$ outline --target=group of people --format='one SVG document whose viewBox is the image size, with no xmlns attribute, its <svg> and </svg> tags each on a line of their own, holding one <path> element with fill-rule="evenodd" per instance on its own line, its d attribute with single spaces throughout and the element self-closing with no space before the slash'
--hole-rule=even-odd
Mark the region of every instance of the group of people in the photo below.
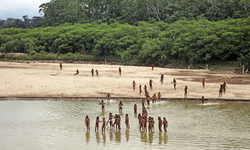
<svg viewBox="0 0 250 150">
<path fill-rule="evenodd" d="M 152 130 L 154 127 L 155 122 L 153 117 L 148 117 L 147 108 L 146 110 L 144 98 L 143 100 L 142 98 L 142 114 L 139 113 L 138 115 L 139 125 L 140 130 L 152 132 Z M 109 123 L 110 128 L 115 128 L 120 130 L 121 128 L 121 118 L 119 114 L 115 114 L 115 116 L 112 115 L 112 113 L 109 113 L 109 118 L 107 122 L 104 116 L 102 120 L 99 119 L 99 116 L 97 116 L 95 126 L 95 131 L 98 131 L 99 129 L 99 123 L 103 122 L 102 123 L 102 129 L 101 127 L 102 132 L 105 132 L 106 126 Z M 164 117 L 162 122 L 161 117 L 158 117 L 158 127 L 160 132 L 162 132 L 162 123 L 164 126 L 164 131 L 167 132 L 168 123 L 165 117 Z M 87 128 L 87 130 L 90 130 L 90 119 L 87 114 L 85 120 L 85 124 Z M 129 117 L 127 113 L 125 116 L 125 122 L 126 128 L 130 129 L 129 121 Z M 122 111 L 123 104 L 122 101 L 120 101 L 118 107 L 119 107 L 119 111 Z M 105 108 L 105 104 L 103 100 L 99 103 L 102 105 L 102 110 L 106 109 Z M 134 108 L 134 113 L 137 114 L 137 106 L 135 103 Z M 114 118 L 114 123 L 113 121 Z"/>
</svg>

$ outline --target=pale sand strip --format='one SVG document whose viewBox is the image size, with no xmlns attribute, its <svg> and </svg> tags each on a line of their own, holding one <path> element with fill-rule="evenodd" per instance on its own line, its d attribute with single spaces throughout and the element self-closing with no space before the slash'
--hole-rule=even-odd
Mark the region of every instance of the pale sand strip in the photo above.
<svg viewBox="0 0 250 150">
<path fill-rule="evenodd" d="M 147 85 L 150 96 L 159 92 L 161 92 L 162 98 L 166 100 L 170 100 L 175 99 L 182 100 L 184 96 L 184 87 L 188 86 L 188 100 L 199 100 L 203 96 L 209 100 L 237 100 L 246 101 L 250 99 L 249 91 L 250 87 L 248 84 L 227 84 L 228 88 L 225 95 L 220 98 L 218 97 L 219 85 L 225 81 L 223 81 L 216 83 L 206 83 L 206 88 L 203 90 L 201 81 L 199 82 L 190 81 L 196 78 L 201 78 L 201 75 L 208 74 L 214 78 L 223 76 L 229 80 L 229 78 L 240 78 L 242 76 L 231 73 L 227 74 L 216 73 L 205 70 L 190 70 L 198 76 L 185 76 L 185 72 L 191 72 L 186 69 L 177 69 L 161 68 L 155 67 L 153 72 L 150 67 L 125 66 L 113 65 L 77 64 L 63 64 L 63 70 L 61 71 L 58 63 L 20 63 L 0 62 L 0 95 L 1 99 L 12 98 L 60 98 L 70 99 L 77 98 L 89 98 L 106 99 L 105 97 L 107 93 L 111 93 L 111 98 L 138 99 L 144 98 L 144 85 Z M 92 77 L 90 71 L 92 68 L 99 71 L 99 77 Z M 177 90 L 174 90 L 172 84 L 173 78 L 177 78 Z M 159 82 L 161 73 L 164 73 L 164 83 L 163 85 Z M 182 71 L 183 76 L 168 75 L 171 73 L 179 72 Z M 153 90 L 149 90 L 149 80 L 153 79 Z M 134 93 L 132 86 L 133 79 L 136 83 L 136 89 Z M 139 92 L 138 88 L 141 84 L 143 93 L 139 97 Z M 118 68 L 122 67 L 122 75 L 119 77 Z M 74 76 L 77 69 L 80 71 L 79 75 Z M 245 77 L 249 77 L 249 75 L 244 75 Z M 182 78 L 182 80 L 178 80 L 178 78 Z"/>
</svg>

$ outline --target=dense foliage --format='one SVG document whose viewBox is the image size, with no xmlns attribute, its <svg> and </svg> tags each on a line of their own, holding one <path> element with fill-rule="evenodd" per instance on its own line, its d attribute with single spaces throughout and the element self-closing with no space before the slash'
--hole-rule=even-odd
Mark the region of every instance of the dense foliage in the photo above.
<svg viewBox="0 0 250 150">
<path fill-rule="evenodd" d="M 44 14 L 43 19 L 40 24 L 43 26 L 55 26 L 59 25 L 63 23 L 89 23 L 93 22 L 102 23 L 108 23 L 108 24 L 116 22 L 123 24 L 123 23 L 127 23 L 133 25 L 138 25 L 138 21 L 144 21 L 152 23 L 157 21 L 161 21 L 169 23 L 172 23 L 178 20 L 195 20 L 203 18 L 212 21 L 224 20 L 228 18 L 232 18 L 234 19 L 241 18 L 245 18 L 249 16 L 250 0 L 52 0 L 48 3 L 41 4 L 39 12 Z"/>
<path fill-rule="evenodd" d="M 158 65 L 165 65 L 171 59 L 179 60 L 184 63 L 190 63 L 195 64 L 206 63 L 213 60 L 236 60 L 238 56 L 240 60 L 249 59 L 250 53 L 249 49 L 250 45 L 250 17 L 238 19 L 227 19 L 222 21 L 212 22 L 205 19 L 195 20 L 180 20 L 170 24 L 159 21 L 154 23 L 142 22 L 138 22 L 138 26 L 134 26 L 127 24 L 112 23 L 108 25 L 104 23 L 98 24 L 94 22 L 85 24 L 64 24 L 54 27 L 42 27 L 31 29 L 12 28 L 0 30 L 0 52 L 16 52 L 27 53 L 31 55 L 41 52 L 64 54 L 70 53 L 89 54 L 96 56 L 113 56 L 120 57 L 124 62 L 133 61 L 135 63 L 143 63 L 148 64 L 155 63 Z"/>
</svg>

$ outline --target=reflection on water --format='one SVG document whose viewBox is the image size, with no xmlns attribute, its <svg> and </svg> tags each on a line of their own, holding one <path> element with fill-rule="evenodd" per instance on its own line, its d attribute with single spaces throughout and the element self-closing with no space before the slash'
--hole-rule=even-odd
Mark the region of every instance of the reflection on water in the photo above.
<svg viewBox="0 0 250 150">
<path fill-rule="evenodd" d="M 137 116 L 133 111 L 135 102 L 124 102 L 123 111 L 118 112 L 118 101 L 112 101 L 105 103 L 107 104 L 104 111 L 101 110 L 98 101 L 0 101 L 0 144 L 1 150 L 18 149 L 22 150 L 45 149 L 71 149 L 82 150 L 85 145 L 88 149 L 95 148 L 110 149 L 119 146 L 119 149 L 161 149 L 165 148 L 174 149 L 250 149 L 249 143 L 250 139 L 249 135 L 250 131 L 250 103 L 206 103 L 202 105 L 198 102 L 166 102 L 162 101 L 155 104 L 150 104 L 150 106 L 146 106 L 149 116 L 156 118 L 161 117 L 166 117 L 169 124 L 168 133 L 158 131 L 158 122 L 155 118 L 156 123 L 152 133 L 140 131 Z M 101 119 L 104 117 L 107 119 L 110 112 L 114 114 L 120 114 L 121 118 L 121 130 L 112 129 L 107 124 L 105 132 L 100 131 L 94 132 L 95 119 L 98 115 Z M 90 131 L 87 131 L 84 119 L 87 114 L 90 119 Z M 130 129 L 126 129 L 125 122 L 125 117 L 123 113 L 129 115 Z M 138 112 L 141 112 L 141 104 L 137 101 Z"/>
</svg>

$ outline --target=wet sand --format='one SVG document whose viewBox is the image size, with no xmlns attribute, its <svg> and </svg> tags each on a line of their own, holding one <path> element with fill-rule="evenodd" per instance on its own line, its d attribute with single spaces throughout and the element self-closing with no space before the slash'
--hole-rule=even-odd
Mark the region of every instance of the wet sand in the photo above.
<svg viewBox="0 0 250 150">
<path fill-rule="evenodd" d="M 92 98 L 101 98 L 106 99 L 106 94 L 110 92 L 111 98 L 116 99 L 120 98 L 127 99 L 140 99 L 145 97 L 144 89 L 144 85 L 147 85 L 150 96 L 159 92 L 161 93 L 163 99 L 169 100 L 173 99 L 182 100 L 184 97 L 184 87 L 188 85 L 188 92 L 187 99 L 192 99 L 197 100 L 204 96 L 206 100 L 249 100 L 250 80 L 250 75 L 242 75 L 234 74 L 233 71 L 227 70 L 223 71 L 219 70 L 213 71 L 198 69 L 197 70 L 160 68 L 156 67 L 152 71 L 151 67 L 133 66 L 108 65 L 98 64 L 79 64 L 63 63 L 63 68 L 61 71 L 58 63 L 37 63 L 34 61 L 30 63 L 0 62 L 0 96 L 2 99 L 7 98 L 58 98 L 64 99 L 71 98 L 81 99 Z M 226 93 L 221 97 L 219 97 L 219 88 L 223 81 L 227 83 Z M 100 71 L 98 78 L 95 73 L 93 78 L 91 75 L 91 69 Z M 174 90 L 172 82 L 174 78 L 177 80 L 177 89 Z M 153 79 L 153 89 L 149 90 L 149 80 Z M 160 75 L 164 73 L 164 82 L 161 86 L 160 79 Z M 136 83 L 136 89 L 134 93 L 132 86 L 133 79 Z M 203 77 L 206 81 L 204 90 L 202 86 L 202 81 Z M 139 85 L 142 85 L 142 94 L 139 96 Z M 122 72 L 120 77 L 118 70 L 121 66 Z M 77 69 L 79 70 L 79 75 L 74 75 Z"/>
</svg>

